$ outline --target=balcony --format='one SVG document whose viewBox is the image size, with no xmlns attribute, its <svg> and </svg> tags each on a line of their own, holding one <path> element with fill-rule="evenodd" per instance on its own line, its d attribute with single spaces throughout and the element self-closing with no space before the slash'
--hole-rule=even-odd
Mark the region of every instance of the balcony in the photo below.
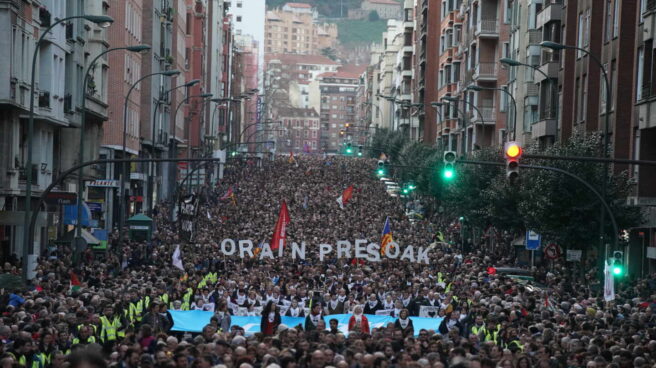
<svg viewBox="0 0 656 368">
<path fill-rule="evenodd" d="M 550 119 L 543 119 L 539 121 L 532 125 L 531 130 L 531 134 L 533 139 L 542 138 L 540 137 L 557 136 L 557 121 L 555 117 Z"/>
<path fill-rule="evenodd" d="M 39 20 L 41 27 L 45 28 L 50 26 L 51 24 L 51 13 L 44 7 L 43 7 L 39 9 Z"/>
<path fill-rule="evenodd" d="M 473 76 L 472 75 L 473 80 L 480 81 L 497 81 L 497 64 L 493 62 L 484 62 L 476 65 Z"/>
<path fill-rule="evenodd" d="M 538 85 L 534 83 L 529 82 L 525 84 L 526 86 L 526 95 L 527 97 L 538 96 L 539 94 L 539 90 Z M 540 74 L 538 73 L 536 72 L 536 74 Z"/>
<path fill-rule="evenodd" d="M 475 32 L 475 37 L 488 38 L 499 38 L 499 29 L 498 22 L 495 18 L 490 20 L 479 20 L 476 25 Z"/>
<path fill-rule="evenodd" d="M 558 75 L 560 67 L 559 63 L 555 61 L 550 61 L 538 67 L 541 72 L 535 72 L 534 75 L 535 83 L 540 83 L 546 79 L 543 73 L 546 74 L 550 78 L 554 78 L 552 79 L 558 78 Z"/>
<path fill-rule="evenodd" d="M 538 45 L 542 40 L 542 30 L 533 29 L 532 30 L 528 30 L 528 32 L 526 32 L 526 44 L 529 45 Z"/>
<path fill-rule="evenodd" d="M 469 116 L 471 123 L 475 124 L 490 125 L 496 125 L 496 108 L 493 106 L 481 106 L 477 108 L 483 116 L 479 115 L 478 111 L 472 109 Z"/>
<path fill-rule="evenodd" d="M 562 11 L 563 13 L 562 4 L 558 1 L 552 1 L 547 3 L 543 9 L 537 14 L 536 24 L 536 28 L 541 28 L 548 23 L 554 21 L 562 21 Z"/>
</svg>

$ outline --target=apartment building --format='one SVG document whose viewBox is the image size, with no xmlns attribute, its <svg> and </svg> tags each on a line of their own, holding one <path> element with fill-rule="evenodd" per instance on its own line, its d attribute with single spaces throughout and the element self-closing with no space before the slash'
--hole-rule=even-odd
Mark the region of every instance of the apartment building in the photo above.
<svg viewBox="0 0 656 368">
<path fill-rule="evenodd" d="M 309 88 L 310 82 L 316 79 L 320 74 L 331 72 L 336 72 L 340 66 L 340 64 L 324 56 L 316 55 L 274 54 L 265 55 L 267 75 L 272 84 L 265 92 L 269 98 L 278 102 L 282 101 L 293 107 L 306 108 L 313 106 L 317 107 L 319 102 L 310 100 Z"/>
<path fill-rule="evenodd" d="M 26 168 L 28 143 L 27 126 L 29 108 L 32 59 L 37 40 L 45 29 L 59 19 L 82 14 L 107 14 L 108 5 L 105 1 L 84 4 L 53 1 L 26 2 L 22 1 L 5 1 L 0 4 L 0 48 L 5 51 L 0 58 L 5 67 L 0 69 L 0 259 L 5 260 L 12 254 L 21 255 L 23 250 L 23 220 L 25 204 L 25 190 L 26 170 L 32 170 L 32 203 L 61 173 L 77 162 L 80 134 L 81 102 L 85 99 L 87 122 L 84 133 L 85 159 L 97 156 L 101 124 L 107 117 L 107 61 L 102 59 L 90 73 L 92 77 L 86 92 L 81 87 L 87 63 L 106 48 L 106 30 L 83 20 L 56 25 L 39 46 L 35 79 L 35 112 L 32 167 Z M 76 220 L 60 216 L 60 206 L 49 206 L 37 215 L 35 242 L 30 254 L 39 254 L 44 244 L 57 235 L 57 225 Z M 75 191 L 77 176 L 71 176 L 57 187 L 63 191 Z M 97 167 L 83 171 L 86 178 L 99 177 Z"/>
<path fill-rule="evenodd" d="M 364 0 L 361 5 L 361 8 L 364 14 L 368 16 L 368 14 L 372 12 L 376 12 L 378 16 L 382 19 L 399 19 L 402 12 L 402 3 L 398 1 L 392 0 Z"/>
<path fill-rule="evenodd" d="M 438 126 L 442 123 L 437 112 L 431 103 L 439 101 L 440 93 L 445 94 L 438 86 L 438 70 L 444 70 L 447 64 L 454 64 L 454 53 L 447 54 L 445 58 L 441 48 L 441 42 L 445 39 L 447 32 L 451 32 L 458 25 L 451 15 L 456 13 L 455 7 L 448 10 L 448 16 L 440 0 L 423 0 L 416 3 L 414 14 L 405 8 L 404 17 L 405 22 L 415 21 L 414 43 L 415 47 L 414 68 L 414 101 L 422 105 L 419 116 L 419 140 L 430 146 L 437 142 Z M 440 136 L 444 133 L 440 127 Z M 446 13 L 441 17 L 442 11 Z M 441 19 L 439 23 L 434 20 Z"/>
<path fill-rule="evenodd" d="M 500 67 L 499 59 L 505 54 L 509 35 L 507 2 L 500 0 L 490 0 L 474 1 L 464 0 L 460 6 L 460 14 L 454 14 L 454 17 L 460 17 L 462 24 L 462 32 L 458 34 L 454 28 L 454 36 L 460 37 L 456 42 L 463 47 L 457 51 L 461 58 L 459 75 L 454 75 L 453 71 L 449 74 L 444 70 L 440 77 L 440 85 L 447 84 L 455 78 L 460 82 L 457 86 L 457 95 L 444 94 L 442 101 L 448 104 L 443 107 L 442 115 L 456 120 L 458 124 L 450 125 L 448 135 L 442 135 L 440 143 L 445 147 L 463 154 L 485 146 L 498 145 L 506 139 L 508 128 L 514 126 L 514 104 L 510 103 L 509 95 L 505 92 L 507 88 L 507 71 Z M 447 96 L 459 98 L 458 102 L 449 102 L 443 99 Z M 457 5 L 457 1 L 450 1 L 446 4 L 453 4 L 453 8 Z M 471 86 L 484 90 L 470 90 Z M 447 42 L 445 37 L 445 50 Z"/>
<path fill-rule="evenodd" d="M 362 70 L 358 71 L 344 71 L 330 72 L 319 75 L 316 79 L 310 82 L 310 101 L 320 101 L 319 105 L 311 104 L 310 108 L 320 111 L 321 130 L 320 137 L 320 149 L 324 152 L 330 152 L 335 153 L 340 151 L 342 144 L 349 138 L 345 135 L 340 134 L 340 131 L 345 130 L 346 124 L 357 124 L 356 111 L 356 104 L 357 92 L 360 81 L 360 77 Z"/>
<path fill-rule="evenodd" d="M 309 4 L 301 3 L 287 3 L 282 8 L 268 11 L 266 15 L 265 26 L 265 53 L 288 54 L 319 55 L 322 48 L 334 48 L 337 44 L 338 29 L 335 24 L 317 22 L 318 13 Z"/>
<path fill-rule="evenodd" d="M 276 110 L 277 115 L 275 120 L 280 122 L 283 129 L 273 133 L 276 137 L 278 143 L 277 150 L 284 152 L 307 152 L 305 153 L 316 152 L 320 147 L 320 118 L 315 109 L 287 107 L 282 107 Z"/>
</svg>

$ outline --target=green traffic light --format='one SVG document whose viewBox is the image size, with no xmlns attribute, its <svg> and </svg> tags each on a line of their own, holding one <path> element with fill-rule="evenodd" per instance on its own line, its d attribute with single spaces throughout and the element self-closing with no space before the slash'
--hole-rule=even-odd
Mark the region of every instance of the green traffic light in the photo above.
<svg viewBox="0 0 656 368">
<path fill-rule="evenodd" d="M 444 179 L 449 180 L 453 179 L 455 175 L 454 170 L 450 168 L 443 170 L 443 175 Z"/>
<path fill-rule="evenodd" d="M 403 194 L 408 194 L 409 192 L 410 191 L 406 188 L 403 189 Z"/>
<path fill-rule="evenodd" d="M 349 147 L 346 151 L 347 154 L 351 154 L 352 153 L 352 149 L 350 148 Z"/>
<path fill-rule="evenodd" d="M 233 156 L 236 156 L 238 154 L 236 153 L 238 152 L 235 151 L 231 152 L 232 157 Z"/>
<path fill-rule="evenodd" d="M 377 175 L 379 176 L 383 176 L 385 173 L 386 172 L 382 169 L 378 169 L 377 171 Z"/>
<path fill-rule="evenodd" d="M 362 156 L 362 152 L 358 152 L 358 156 Z"/>
<path fill-rule="evenodd" d="M 614 266 L 612 270 L 614 275 L 619 276 L 623 274 L 623 270 L 621 266 Z"/>
</svg>

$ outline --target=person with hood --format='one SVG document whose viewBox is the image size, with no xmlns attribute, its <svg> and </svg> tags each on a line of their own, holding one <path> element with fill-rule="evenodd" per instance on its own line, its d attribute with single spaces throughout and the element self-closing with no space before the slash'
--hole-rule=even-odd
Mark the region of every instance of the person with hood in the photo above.
<svg viewBox="0 0 656 368">
<path fill-rule="evenodd" d="M 278 307 L 271 299 L 262 311 L 261 332 L 266 336 L 273 336 L 276 332 L 278 327 L 281 323 L 281 317 L 279 312 Z"/>
<path fill-rule="evenodd" d="M 370 330 L 367 317 L 363 314 L 363 310 L 361 306 L 355 306 L 353 315 L 350 318 L 348 328 L 349 332 L 353 331 L 360 332 L 364 334 L 369 334 Z"/>
</svg>

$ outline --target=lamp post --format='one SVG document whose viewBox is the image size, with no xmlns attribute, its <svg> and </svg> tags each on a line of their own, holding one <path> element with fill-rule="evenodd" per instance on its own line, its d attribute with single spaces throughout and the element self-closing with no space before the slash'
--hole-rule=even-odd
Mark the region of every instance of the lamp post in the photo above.
<svg viewBox="0 0 656 368">
<path fill-rule="evenodd" d="M 156 101 L 153 116 L 152 127 L 151 140 L 152 154 L 154 159 L 155 147 L 155 143 L 156 123 L 157 115 L 159 107 L 162 103 L 162 98 L 166 98 L 167 95 L 173 91 L 184 87 L 189 88 L 199 83 L 200 83 L 200 79 L 195 79 L 179 86 L 174 87 L 164 92 L 160 98 Z M 150 167 L 148 187 L 148 201 L 149 199 L 148 215 L 152 217 L 152 211 L 154 207 L 154 189 L 155 163 L 151 163 L 149 167 Z"/>
<path fill-rule="evenodd" d="M 31 215 L 32 173 L 34 122 L 34 107 L 36 68 L 37 58 L 40 46 L 45 38 L 54 27 L 63 22 L 75 19 L 83 19 L 97 24 L 103 28 L 109 27 L 113 22 L 113 18 L 105 15 L 82 15 L 68 17 L 57 20 L 44 30 L 37 42 L 33 53 L 31 73 L 30 96 L 30 102 L 28 123 L 27 136 L 27 156 L 25 166 L 26 175 L 25 196 L 24 224 L 23 234 L 22 271 L 24 280 L 28 280 L 28 258 L 30 254 L 32 244 L 30 244 L 29 223 Z"/>
<path fill-rule="evenodd" d="M 168 71 L 151 73 L 144 76 L 139 79 L 131 86 L 126 95 L 124 102 L 123 127 L 122 142 L 122 148 L 124 157 L 127 157 L 126 138 L 127 140 L 127 114 L 130 96 L 132 92 L 140 82 L 155 75 L 172 76 L 180 74 L 180 70 L 170 70 Z M 127 164 L 123 163 L 122 165 L 122 172 L 120 180 L 120 186 L 119 190 L 120 194 L 119 203 L 119 241 L 123 242 L 123 237 L 125 210 L 125 184 L 126 176 L 128 175 Z"/>
<path fill-rule="evenodd" d="M 103 56 L 113 51 L 124 50 L 131 52 L 141 52 L 149 50 L 152 47 L 144 44 L 142 45 L 112 48 L 99 53 L 90 63 L 86 70 L 82 85 L 81 98 L 81 109 L 80 134 L 78 158 L 78 162 L 80 163 L 84 162 L 84 133 L 86 125 L 86 95 L 88 80 L 90 75 L 90 71 L 94 68 L 97 61 Z M 83 185 L 83 170 L 81 167 L 78 172 L 77 195 L 78 200 L 77 205 L 76 230 L 75 236 L 76 238 L 76 242 L 80 242 L 81 234 L 81 228 Z"/>
<path fill-rule="evenodd" d="M 174 118 L 174 131 L 177 126 L 177 116 L 180 108 L 191 99 L 198 98 L 210 98 L 214 95 L 210 93 L 205 93 L 199 95 L 187 96 L 179 103 L 174 111 L 173 120 Z M 173 140 L 173 145 L 172 150 L 169 151 L 171 158 L 177 157 L 177 148 L 176 137 L 175 133 L 174 133 Z M 191 146 L 190 141 L 191 135 L 191 131 L 189 131 L 188 152 L 188 158 L 190 158 L 190 148 Z M 186 170 L 190 170 L 190 165 L 188 161 Z M 174 174 L 178 170 L 173 170 Z"/>
<path fill-rule="evenodd" d="M 435 101 L 434 101 L 429 104 L 435 109 L 436 109 L 437 117 L 440 121 L 441 124 L 442 118 L 442 111 L 443 103 Z M 440 148 L 440 144 L 443 147 L 444 143 L 440 134 L 439 140 L 438 143 L 439 141 L 438 149 Z M 437 120 L 436 123 L 437 125 Z"/>
<path fill-rule="evenodd" d="M 517 120 L 517 106 L 516 101 L 513 95 L 508 90 L 501 88 L 486 87 L 482 87 L 477 85 L 470 85 L 465 89 L 475 91 L 492 90 L 496 90 L 501 91 L 507 94 L 510 98 L 512 102 L 513 106 L 513 125 L 514 123 L 513 130 L 513 140 L 517 139 L 516 138 Z"/>
<path fill-rule="evenodd" d="M 609 138 L 610 122 L 611 94 L 612 92 L 607 71 L 600 59 L 589 51 L 585 49 L 576 46 L 566 45 L 550 41 L 544 41 L 540 43 L 541 47 L 557 51 L 565 49 L 570 49 L 579 51 L 589 56 L 591 60 L 593 60 L 601 70 L 604 79 L 606 90 L 606 95 L 604 137 L 603 145 L 601 155 L 603 157 L 609 157 L 610 151 L 610 142 Z M 607 161 L 604 165 L 603 179 L 601 184 L 602 186 L 602 195 L 605 200 L 607 193 L 607 177 L 609 170 L 609 164 Z M 603 233 L 604 235 L 604 224 L 605 212 L 603 208 L 602 208 L 600 216 L 600 235 L 601 247 L 604 247 Z M 614 234 L 613 237 L 616 237 L 620 234 Z"/>
</svg>

